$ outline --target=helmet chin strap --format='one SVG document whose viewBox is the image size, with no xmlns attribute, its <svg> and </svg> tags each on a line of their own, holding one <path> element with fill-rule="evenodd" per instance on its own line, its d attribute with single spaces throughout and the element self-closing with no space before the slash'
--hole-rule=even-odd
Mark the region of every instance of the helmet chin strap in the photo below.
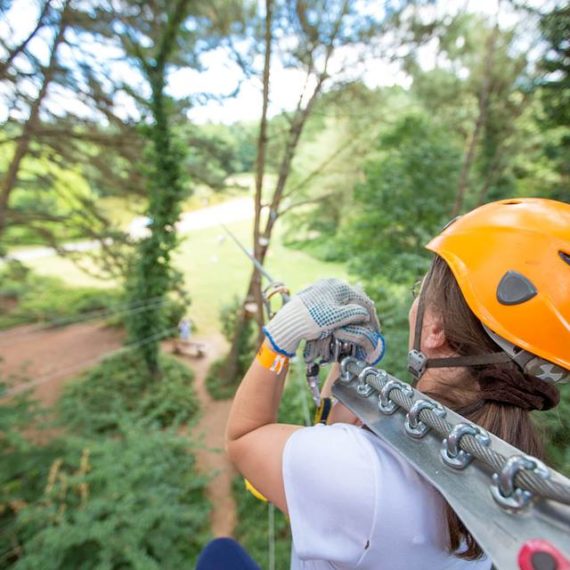
<svg viewBox="0 0 570 570">
<path fill-rule="evenodd" d="M 431 273 L 428 273 L 422 285 L 418 299 L 418 303 L 414 334 L 413 348 L 408 353 L 408 369 L 414 378 L 413 385 L 415 386 L 419 380 L 428 368 L 439 368 L 456 367 L 477 366 L 487 364 L 505 363 L 511 361 L 512 357 L 506 352 L 489 353 L 478 355 L 437 358 L 428 358 L 421 350 L 421 338 L 425 308 L 425 291 L 431 278 Z"/>
</svg>

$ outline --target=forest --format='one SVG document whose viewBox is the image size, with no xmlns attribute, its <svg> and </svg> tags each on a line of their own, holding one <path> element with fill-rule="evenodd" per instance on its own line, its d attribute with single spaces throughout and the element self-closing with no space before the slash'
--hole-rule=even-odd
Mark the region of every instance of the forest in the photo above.
<svg viewBox="0 0 570 570">
<path fill-rule="evenodd" d="M 423 246 L 453 218 L 483 204 L 504 198 L 539 197 L 570 203 L 570 6 L 560 1 L 511 0 L 450 2 L 441 0 L 153 0 L 1 0 L 0 15 L 0 569 L 117 569 L 192 568 L 202 547 L 215 535 L 232 534 L 266 569 L 289 568 L 290 535 L 286 518 L 248 493 L 222 453 L 224 423 L 233 395 L 258 348 L 266 318 L 264 290 L 268 283 L 240 247 L 293 293 L 321 277 L 338 277 L 361 286 L 375 302 L 388 348 L 380 366 L 407 382 L 409 288 L 428 270 L 431 256 Z M 548 464 L 570 477 L 570 390 L 562 385 L 560 406 L 535 418 L 546 438 Z M 313 412 L 300 358 L 293 363 L 279 415 L 285 422 L 310 425 Z M 186 344 L 181 341 L 181 322 L 188 326 Z"/>
</svg>

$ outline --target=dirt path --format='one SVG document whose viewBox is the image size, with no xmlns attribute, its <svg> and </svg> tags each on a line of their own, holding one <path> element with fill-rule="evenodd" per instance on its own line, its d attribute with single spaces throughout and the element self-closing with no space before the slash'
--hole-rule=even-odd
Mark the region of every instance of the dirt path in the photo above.
<svg viewBox="0 0 570 570">
<path fill-rule="evenodd" d="M 207 488 L 207 495 L 212 504 L 211 522 L 212 532 L 215 537 L 232 536 L 236 521 L 236 508 L 231 489 L 233 479 L 236 473 L 224 452 L 224 432 L 231 404 L 231 400 L 216 401 L 211 398 L 205 386 L 205 379 L 211 362 L 223 355 L 227 347 L 225 340 L 221 335 L 213 335 L 206 338 L 196 338 L 196 340 L 204 343 L 206 347 L 206 357 L 201 359 L 182 358 L 191 367 L 195 374 L 195 387 L 201 406 L 201 419 L 193 431 L 193 436 L 204 445 L 197 452 L 198 469 L 203 473 L 212 476 Z"/>
<path fill-rule="evenodd" d="M 120 348 L 125 334 L 118 329 L 107 327 L 99 323 L 84 323 L 57 329 L 47 329 L 35 326 L 18 327 L 0 335 L 0 374 L 16 386 L 31 381 L 35 383 L 34 391 L 36 398 L 47 406 L 53 405 L 58 398 L 66 381 L 94 365 L 105 355 Z"/>
<path fill-rule="evenodd" d="M 0 370 L 2 379 L 8 379 L 12 388 L 33 381 L 35 397 L 46 406 L 51 406 L 56 402 L 65 383 L 81 372 L 96 364 L 103 356 L 121 347 L 124 336 L 122 331 L 99 324 L 88 323 L 70 326 L 60 329 L 45 329 L 35 326 L 22 326 L 0 334 Z M 205 387 L 205 378 L 211 362 L 223 354 L 226 348 L 225 341 L 221 334 L 195 339 L 206 346 L 206 357 L 198 359 L 179 357 L 181 361 L 195 372 L 195 387 L 201 406 L 201 419 L 191 434 L 203 443 L 197 454 L 198 468 L 202 473 L 213 476 L 207 488 L 207 494 L 212 504 L 212 533 L 216 536 L 232 536 L 236 518 L 236 508 L 231 491 L 231 484 L 235 473 L 224 452 L 224 432 L 231 401 L 212 401 Z M 171 343 L 165 342 L 162 347 L 170 353 Z"/>
</svg>

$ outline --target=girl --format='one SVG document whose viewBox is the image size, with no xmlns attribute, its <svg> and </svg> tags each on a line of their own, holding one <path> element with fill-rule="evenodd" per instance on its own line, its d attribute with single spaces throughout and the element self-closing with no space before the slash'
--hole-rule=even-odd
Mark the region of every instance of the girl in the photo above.
<svg viewBox="0 0 570 570">
<path fill-rule="evenodd" d="M 331 336 L 356 344 L 361 357 L 374 364 L 382 354 L 383 344 L 374 307 L 363 293 L 333 279 L 314 284 L 294 297 L 265 327 L 266 339 L 237 391 L 227 426 L 227 451 L 239 471 L 262 493 L 290 518 L 293 538 L 292 569 L 489 569 L 491 564 L 460 520 L 430 484 L 366 429 L 345 421 L 306 428 L 275 423 L 288 363 L 302 339 L 316 355 L 327 349 Z M 417 388 L 529 454 L 540 457 L 543 450 L 528 413 L 533 410 L 547 410 L 559 402 L 556 384 L 570 379 L 570 205 L 549 200 L 523 199 L 487 204 L 454 221 L 426 247 L 436 255 L 409 313 L 410 337 L 410 366 Z M 226 563 L 223 568 L 243 567 Z"/>
</svg>

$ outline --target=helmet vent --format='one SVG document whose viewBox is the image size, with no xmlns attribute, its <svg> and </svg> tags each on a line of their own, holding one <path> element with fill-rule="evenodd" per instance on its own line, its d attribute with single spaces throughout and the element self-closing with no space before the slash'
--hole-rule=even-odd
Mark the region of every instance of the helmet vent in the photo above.
<svg viewBox="0 0 570 570">
<path fill-rule="evenodd" d="M 502 278 L 497 288 L 497 298 L 500 303 L 504 305 L 516 305 L 527 301 L 532 298 L 537 294 L 537 290 L 530 280 L 520 273 L 510 270 Z"/>
<path fill-rule="evenodd" d="M 570 264 L 570 254 L 566 253 L 562 251 L 559 251 L 559 254 L 563 261 L 565 261 L 569 266 Z"/>
</svg>

